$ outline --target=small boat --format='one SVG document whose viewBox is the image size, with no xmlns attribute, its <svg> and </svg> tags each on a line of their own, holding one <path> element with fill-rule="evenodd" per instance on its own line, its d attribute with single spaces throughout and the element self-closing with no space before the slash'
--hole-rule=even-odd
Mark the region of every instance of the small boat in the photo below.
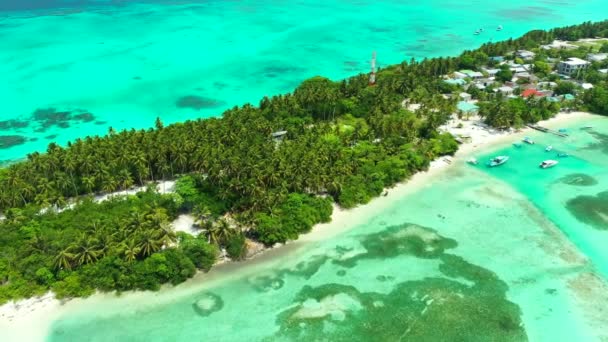
<svg viewBox="0 0 608 342">
<path fill-rule="evenodd" d="M 558 157 L 561 158 L 569 157 L 569 154 L 565 153 L 558 153 Z"/>
<path fill-rule="evenodd" d="M 527 137 L 526 136 L 523 140 L 524 143 L 530 144 L 534 144 L 534 142 L 531 138 Z"/>
<path fill-rule="evenodd" d="M 482 31 L 485 29 L 481 28 L 479 30 L 480 32 L 484 32 Z"/>
<path fill-rule="evenodd" d="M 559 162 L 555 160 L 545 160 L 539 164 L 539 167 L 544 169 L 552 167 L 558 164 Z"/>
<path fill-rule="evenodd" d="M 560 129 L 557 131 L 561 133 L 566 133 L 567 131 L 567 129 L 562 129 L 564 128 Z"/>
<path fill-rule="evenodd" d="M 513 143 L 513 146 L 517 148 L 521 148 L 523 145 L 519 143 Z"/>
<path fill-rule="evenodd" d="M 499 25 L 496 30 L 498 31 L 502 31 L 503 30 L 503 26 L 501 25 Z"/>
<path fill-rule="evenodd" d="M 592 126 L 584 126 L 580 129 L 591 129 L 594 127 Z"/>
<path fill-rule="evenodd" d="M 545 150 L 547 152 L 551 152 L 549 151 L 553 150 L 553 147 L 550 145 L 546 147 Z"/>
<path fill-rule="evenodd" d="M 509 157 L 507 156 L 498 156 L 494 158 L 489 162 L 488 166 L 493 167 L 495 167 L 501 165 L 505 163 L 509 160 Z"/>
<path fill-rule="evenodd" d="M 471 159 L 467 160 L 468 163 L 473 165 L 477 165 L 478 163 L 477 159 L 475 158 L 469 158 Z"/>
<path fill-rule="evenodd" d="M 480 31 L 478 30 L 474 32 L 474 35 L 479 35 L 480 33 Z"/>
</svg>

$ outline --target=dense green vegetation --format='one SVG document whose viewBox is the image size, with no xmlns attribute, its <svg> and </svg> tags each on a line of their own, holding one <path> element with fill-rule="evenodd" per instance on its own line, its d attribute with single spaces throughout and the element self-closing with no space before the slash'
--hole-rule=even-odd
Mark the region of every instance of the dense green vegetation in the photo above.
<svg viewBox="0 0 608 342">
<path fill-rule="evenodd" d="M 506 55 L 514 60 L 513 51 L 524 48 L 533 49 L 556 38 L 573 39 L 608 35 L 608 21 L 546 31 L 533 31 L 518 39 L 486 44 L 476 51 L 465 51 L 461 56 L 406 62 L 379 70 L 375 86 L 368 85 L 368 75 L 362 74 L 337 82 L 319 76 L 306 80 L 291 93 L 262 99 L 257 107 L 249 104 L 226 111 L 221 118 L 192 121 L 165 126 L 158 119 L 154 129 L 116 132 L 110 128 L 108 136 L 78 139 L 64 147 L 50 143 L 46 153 L 31 153 L 26 160 L 0 170 L 0 210 L 7 219 L 0 222 L 0 301 L 29 296 L 52 289 L 60 296 L 86 295 L 95 290 L 157 289 L 162 283 L 178 283 L 193 275 L 196 268 L 208 270 L 222 248 L 231 258 L 240 259 L 245 255 L 247 237 L 269 245 L 296 238 L 315 224 L 329 220 L 332 200 L 347 208 L 367 202 L 388 187 L 427 167 L 434 157 L 456 152 L 457 145 L 452 137 L 437 130 L 455 112 L 457 99 L 442 96 L 460 90 L 457 86 L 447 84 L 439 77 L 461 68 L 477 69 L 494 63 L 488 56 Z M 479 90 L 481 111 L 489 124 L 499 127 L 509 127 L 550 117 L 560 107 L 544 100 L 504 99 L 491 93 Z M 152 181 L 177 178 L 176 195 L 166 196 L 149 191 L 134 197 L 120 198 L 102 204 L 86 200 L 74 206 L 68 204 L 71 197 L 128 189 Z M 585 93 L 580 104 L 600 113 L 608 113 L 606 79 L 596 71 L 604 65 L 600 63 L 578 76 L 597 85 Z M 192 212 L 202 233 L 198 237 L 176 236 L 167 223 L 181 212 Z M 535 67 L 540 73 L 549 71 L 542 59 L 553 53 L 564 55 L 582 53 L 576 50 L 572 52 L 539 52 Z M 421 106 L 414 112 L 404 109 L 403 99 Z M 508 71 L 501 70 L 500 78 L 508 79 Z"/>
<path fill-rule="evenodd" d="M 505 100 L 497 99 L 486 102 L 481 102 L 479 113 L 489 125 L 500 128 L 517 127 L 522 127 L 525 123 L 536 122 L 550 118 L 556 114 L 560 110 L 560 105 L 554 102 L 550 102 L 544 98 L 535 98 L 533 97 L 526 99 L 519 97 Z"/>
<path fill-rule="evenodd" d="M 217 248 L 207 243 L 206 239 L 190 237 L 186 233 L 177 237 L 169 223 L 177 214 L 178 204 L 173 195 L 159 195 L 151 190 L 126 198 L 120 197 L 96 204 L 89 197 L 71 209 L 59 213 L 49 210 L 40 215 L 37 207 L 9 210 L 5 221 L 0 224 L 0 244 L 3 248 L 0 263 L 0 301 L 43 293 L 51 288 L 59 297 L 88 295 L 95 289 L 105 290 L 158 289 L 162 283 L 179 283 L 194 275 L 196 268 L 208 270 L 215 261 L 218 253 Z M 185 241 L 177 246 L 177 240 Z"/>
</svg>

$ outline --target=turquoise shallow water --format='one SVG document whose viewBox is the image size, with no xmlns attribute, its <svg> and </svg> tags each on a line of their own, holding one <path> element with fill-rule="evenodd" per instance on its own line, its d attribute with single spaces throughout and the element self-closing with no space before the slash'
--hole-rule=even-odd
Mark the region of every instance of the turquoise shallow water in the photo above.
<svg viewBox="0 0 608 342">
<path fill-rule="evenodd" d="M 568 127 L 572 135 L 567 140 L 540 133 L 531 135 L 540 144 L 517 149 L 507 145 L 479 158 L 484 159 L 497 154 L 509 154 L 512 160 L 500 167 L 491 169 L 466 165 L 461 161 L 445 172 L 435 176 L 423 187 L 394 201 L 379 211 L 364 217 L 355 216 L 350 230 L 320 241 L 298 242 L 290 248 L 275 250 L 274 254 L 247 263 L 220 267 L 191 283 L 159 293 L 121 298 L 98 298 L 78 304 L 53 323 L 48 341 L 182 341 L 216 339 L 224 341 L 334 340 L 397 340 L 401 336 L 411 340 L 427 338 L 441 326 L 444 331 L 469 331 L 462 340 L 524 340 L 595 341 L 605 337 L 606 315 L 602 313 L 608 302 L 608 288 L 605 283 L 607 231 L 582 223 L 563 204 L 578 196 L 608 190 L 605 150 L 608 145 L 601 134 L 608 133 L 608 118 L 593 119 L 594 134 L 578 129 L 583 123 Z M 556 151 L 566 151 L 572 155 L 553 169 L 539 170 L 537 164 L 557 152 L 544 152 L 544 144 L 552 144 Z M 501 313 L 512 309 L 521 321 L 511 324 Z M 597 184 L 584 186 L 581 182 L 581 174 L 591 175 Z M 524 331 L 523 335 L 491 335 L 518 329 Z M 562 178 L 573 173 L 580 175 L 566 185 Z"/>
<path fill-rule="evenodd" d="M 608 197 L 601 198 L 598 194 L 608 191 L 608 120 L 600 117 L 593 120 L 588 120 L 570 129 L 567 138 L 544 134 L 535 134 L 535 145 L 524 145 L 520 148 L 510 147 L 495 152 L 491 155 L 510 155 L 510 161 L 498 168 L 481 168 L 513 186 L 522 193 L 565 233 L 567 237 L 586 255 L 591 259 L 595 267 L 608 279 L 608 255 L 605 250 L 608 243 L 608 209 Z M 584 207 L 592 206 L 598 210 L 603 209 L 603 221 L 595 224 L 583 220 L 570 210 L 568 203 L 577 198 L 584 198 Z M 540 169 L 537 164 L 546 159 L 558 160 L 559 164 L 554 168 Z M 566 153 L 571 156 L 565 158 L 558 158 L 557 153 Z M 550 145 L 555 149 L 546 153 L 545 148 Z M 589 130 L 580 128 L 589 125 L 594 127 Z M 490 154 L 482 159 L 490 159 Z M 582 216 L 589 216 L 586 211 Z"/>
<path fill-rule="evenodd" d="M 602 0 L 569 1 L 515 0 L 507 2 L 471 0 L 373 1 L 369 0 L 295 1 L 120 1 L 11 1 L 2 2 L 0 9 L 0 74 L 4 76 L 0 86 L 0 100 L 3 105 L 0 121 L 0 162 L 20 158 L 35 150 L 44 150 L 52 140 L 63 144 L 76 137 L 106 133 L 110 125 L 116 129 L 151 127 L 156 117 L 161 117 L 166 123 L 219 115 L 225 108 L 246 102 L 256 102 L 263 96 L 290 91 L 303 79 L 316 75 L 323 75 L 336 79 L 367 71 L 371 52 L 376 49 L 380 66 L 410 59 L 454 54 L 487 41 L 519 36 L 530 29 L 547 28 L 590 20 L 604 19 L 608 4 Z M 480 27 L 486 27 L 485 33 L 478 36 L 471 34 Z M 497 25 L 504 25 L 504 31 L 495 32 Z"/>
</svg>

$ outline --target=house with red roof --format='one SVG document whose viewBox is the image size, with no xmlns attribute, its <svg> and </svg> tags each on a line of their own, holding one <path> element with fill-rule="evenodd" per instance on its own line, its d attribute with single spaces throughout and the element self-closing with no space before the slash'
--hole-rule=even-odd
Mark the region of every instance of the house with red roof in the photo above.
<svg viewBox="0 0 608 342">
<path fill-rule="evenodd" d="M 546 94 L 537 90 L 533 88 L 529 88 L 531 89 L 524 89 L 526 90 L 522 91 L 521 96 L 524 98 L 532 97 L 533 96 L 538 97 L 542 97 L 546 96 Z"/>
</svg>

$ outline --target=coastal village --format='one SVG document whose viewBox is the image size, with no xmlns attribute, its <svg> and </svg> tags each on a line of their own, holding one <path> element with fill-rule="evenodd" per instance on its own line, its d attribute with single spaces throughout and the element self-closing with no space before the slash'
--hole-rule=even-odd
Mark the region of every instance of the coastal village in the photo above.
<svg viewBox="0 0 608 342">
<path fill-rule="evenodd" d="M 451 133 L 459 143 L 470 143 L 474 147 L 483 142 L 490 136 L 503 135 L 511 133 L 519 128 L 496 129 L 484 123 L 484 118 L 480 113 L 480 104 L 490 99 L 544 99 L 549 102 L 559 104 L 561 114 L 570 113 L 577 105 L 579 100 L 578 96 L 584 91 L 593 88 L 593 83 L 599 80 L 608 78 L 608 38 L 590 38 L 572 42 L 556 40 L 549 44 L 528 50 L 519 50 L 500 56 L 489 56 L 489 64 L 475 70 L 463 69 L 441 77 L 452 91 L 442 96 L 457 100 L 457 111 L 446 124 L 440 127 L 441 131 Z M 418 104 L 410 104 L 404 101 L 404 107 L 414 111 L 418 108 Z M 446 157 L 443 161 L 450 164 L 450 159 Z"/>
</svg>

